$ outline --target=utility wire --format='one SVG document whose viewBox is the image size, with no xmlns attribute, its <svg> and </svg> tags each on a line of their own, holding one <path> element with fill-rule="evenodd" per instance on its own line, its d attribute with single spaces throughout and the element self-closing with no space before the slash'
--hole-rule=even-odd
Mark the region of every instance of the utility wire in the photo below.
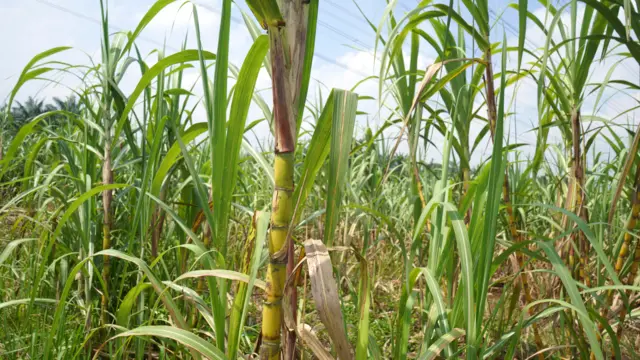
<svg viewBox="0 0 640 360">
<path fill-rule="evenodd" d="M 326 56 L 317 52 L 314 52 L 314 56 L 326 62 L 333 64 L 337 66 L 353 73 L 367 78 L 371 74 L 367 74 L 358 70 L 349 68 L 348 66 Z M 220 11 L 214 8 L 207 4 L 203 4 L 199 2 L 196 2 L 197 5 L 201 6 L 206 9 L 219 15 L 221 15 Z M 243 24 L 244 22 L 233 15 L 231 15 L 231 20 L 238 24 Z M 338 34 L 342 36 L 344 35 Z"/>
<path fill-rule="evenodd" d="M 47 0 L 33 0 L 50 7 L 81 19 L 101 25 L 101 21 L 60 5 Z M 148 37 L 142 36 L 137 36 L 142 40 L 156 45 L 162 47 L 167 48 L 173 51 L 179 51 L 178 49 L 167 44 L 158 41 Z M 116 25 L 112 25 L 110 21 L 109 27 L 112 31 L 121 32 L 125 31 L 125 29 Z"/>
<path fill-rule="evenodd" d="M 490 15 L 492 15 L 494 21 L 500 21 L 506 30 L 514 36 L 518 36 L 518 29 L 512 24 L 497 15 L 493 9 L 489 9 Z M 607 106 L 619 113 L 623 112 L 620 108 L 620 104 L 615 100 L 611 98 Z M 622 66 L 630 72 L 632 76 L 636 76 L 636 74 L 624 61 L 621 62 Z M 532 42 L 529 38 L 525 37 L 525 42 L 534 48 L 538 48 L 542 47 Z"/>
<path fill-rule="evenodd" d="M 339 4 L 338 4 L 331 0 L 323 0 L 323 2 L 334 8 L 338 10 L 340 15 L 346 15 L 355 20 L 359 22 L 363 20 L 363 18 L 358 16 L 353 13 L 353 11 L 346 8 Z M 341 25 L 348 24 L 353 28 L 357 30 L 363 34 L 368 34 L 373 30 L 367 24 L 366 28 L 361 26 L 357 26 L 353 23 L 343 22 L 343 24 Z M 336 13 L 332 13 L 332 15 L 336 16 Z"/>
<path fill-rule="evenodd" d="M 488 10 L 494 18 L 494 20 L 499 20 L 507 28 L 509 32 L 515 36 L 518 36 L 518 31 L 514 25 L 508 22 L 497 15 L 494 10 L 490 9 Z M 632 74 L 632 76 L 636 76 L 635 70 L 629 66 L 629 64 L 623 61 L 621 64 L 624 68 Z M 543 46 L 532 43 L 529 38 L 525 38 L 525 41 L 530 45 L 535 48 L 539 48 Z"/>
<path fill-rule="evenodd" d="M 53 3 L 47 0 L 33 0 L 37 2 L 73 16 L 84 20 L 98 24 L 101 24 L 101 21 L 68 8 L 58 4 Z M 346 65 L 341 63 L 322 54 L 314 53 L 314 56 L 324 61 L 335 65 L 346 70 L 364 77 L 370 76 L 372 74 L 367 74 L 361 71 L 351 68 Z M 142 40 L 149 42 L 158 46 L 165 47 L 173 51 L 179 51 L 179 49 L 144 36 L 137 36 Z M 197 5 L 210 11 L 215 13 L 220 14 L 218 10 L 206 4 L 196 2 Z M 337 31 L 338 35 L 346 37 L 349 40 L 358 40 L 354 38 L 348 37 L 342 32 L 327 24 L 323 25 L 333 31 Z M 109 27 L 112 31 L 116 31 L 120 32 L 125 31 L 123 27 L 118 26 L 110 22 Z M 243 21 L 234 16 L 230 16 L 232 21 L 237 24 L 243 24 Z"/>
</svg>

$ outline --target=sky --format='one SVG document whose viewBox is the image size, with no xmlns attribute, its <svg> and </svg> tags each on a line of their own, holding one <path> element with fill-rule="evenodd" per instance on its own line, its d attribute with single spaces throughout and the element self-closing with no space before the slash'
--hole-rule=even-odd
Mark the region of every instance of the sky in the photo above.
<svg viewBox="0 0 640 360">
<path fill-rule="evenodd" d="M 0 13 L 4 14 L 0 26 L 0 38 L 4 51 L 0 68 L 0 103 L 4 102 L 13 87 L 22 68 L 37 53 L 56 46 L 72 46 L 72 50 L 60 54 L 56 59 L 75 64 L 88 64 L 99 59 L 100 49 L 99 0 L 0 0 Z M 325 97 L 331 87 L 349 89 L 365 77 L 378 74 L 379 52 L 374 54 L 375 34 L 351 0 L 320 0 L 316 46 L 309 99 L 314 102 L 322 92 Z M 152 65 L 158 57 L 152 50 L 164 47 L 167 54 L 178 51 L 188 33 L 188 48 L 196 48 L 191 7 L 182 5 L 184 1 L 178 1 L 162 11 L 142 33 L 137 43 L 145 59 Z M 518 88 L 517 96 L 509 108 L 513 114 L 508 125 L 510 142 L 535 143 L 535 134 L 529 130 L 537 124 L 536 95 L 536 84 L 531 81 L 523 81 Z M 109 0 L 110 29 L 112 33 L 133 29 L 155 0 Z M 497 42 L 505 34 L 510 45 L 517 45 L 517 11 L 508 8 L 509 1 L 489 0 L 493 22 L 492 39 Z M 192 0 L 198 8 L 204 48 L 215 53 L 219 23 L 220 0 Z M 230 62 L 239 67 L 252 42 L 242 18 L 241 9 L 245 9 L 244 1 L 237 1 L 232 12 Z M 34 82 L 23 88 L 17 96 L 18 102 L 34 95 L 41 98 L 66 97 L 80 82 L 72 76 L 60 74 L 56 78 L 59 84 Z M 593 112 L 597 115 L 611 116 L 635 104 L 640 98 L 637 93 L 629 95 L 608 91 L 602 98 L 609 100 L 606 105 Z M 359 126 L 381 126 L 384 116 L 377 101 L 369 100 L 359 106 L 370 114 L 359 118 Z M 380 21 L 386 5 L 386 0 L 356 0 L 361 9 L 375 25 Z M 631 60 L 614 69 L 614 77 L 638 82 L 638 65 Z M 139 72 L 129 71 L 120 85 L 126 95 L 132 90 L 140 77 Z M 543 46 L 544 36 L 530 25 L 526 42 L 530 46 L 539 47 Z M 419 67 L 423 69 L 434 62 L 435 53 L 423 45 L 419 59 Z M 377 95 L 378 83 L 374 80 L 359 85 L 356 92 L 366 95 Z M 266 98 L 270 98 L 269 77 L 263 72 L 259 78 L 257 88 Z M 396 14 L 402 14 L 416 6 L 417 0 L 398 0 Z M 490 154 L 490 147 L 481 143 L 473 160 L 476 164 Z M 595 78 L 604 78 L 613 63 L 596 64 Z M 529 10 L 544 18 L 544 9 L 536 1 L 530 1 Z M 258 127 L 253 135 L 260 141 L 268 141 L 269 135 L 265 128 Z M 196 82 L 199 74 L 195 71 L 186 75 L 185 82 Z M 437 160 L 440 156 L 437 149 L 432 149 L 425 157 Z M 251 110 L 247 123 L 261 115 L 255 108 Z M 635 124 L 634 112 L 620 120 Z M 479 124 L 472 129 L 472 136 L 482 128 Z M 437 144 L 443 139 L 435 134 L 432 140 Z M 194 117 L 204 117 L 204 112 L 200 110 Z M 559 140 L 558 135 L 552 132 L 552 139 Z"/>
</svg>

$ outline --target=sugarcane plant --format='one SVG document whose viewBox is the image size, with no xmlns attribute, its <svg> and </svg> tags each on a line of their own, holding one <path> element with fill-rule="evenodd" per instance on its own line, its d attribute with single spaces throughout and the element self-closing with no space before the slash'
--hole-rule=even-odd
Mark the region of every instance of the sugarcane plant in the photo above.
<svg viewBox="0 0 640 360">
<path fill-rule="evenodd" d="M 314 88 L 315 38 L 323 36 L 320 0 L 221 0 L 217 34 L 203 32 L 200 2 L 155 1 L 132 31 L 114 31 L 108 1 L 101 0 L 99 14 L 101 51 L 93 64 L 71 64 L 59 61 L 69 47 L 56 47 L 36 55 L 19 74 L 0 112 L 0 315 L 5 331 L 0 331 L 0 358 L 87 358 L 328 359 L 633 358 L 636 351 L 640 255 L 637 239 L 640 130 L 632 115 L 640 106 L 634 95 L 640 87 L 632 77 L 618 78 L 615 69 L 640 64 L 638 7 L 631 1 L 570 0 L 562 4 L 521 0 L 509 5 L 519 21 L 515 39 L 507 37 L 508 19 L 487 1 L 421 1 L 408 10 L 397 0 L 386 2 L 380 19 L 372 19 L 364 2 L 354 3 L 370 30 L 374 69 L 349 90 Z M 78 99 L 79 108 L 53 108 L 20 122 L 14 121 L 29 83 L 59 84 L 61 74 L 79 80 L 79 86 L 66 89 Z M 174 8 L 189 13 L 193 29 L 177 49 L 166 46 L 144 53 L 138 40 L 155 17 Z M 240 64 L 233 63 L 230 53 L 235 34 L 234 21 L 245 27 L 252 39 Z M 531 119 L 532 144 L 511 138 L 524 119 Z M 602 110 L 612 97 L 627 95 L 632 106 L 609 113 Z M 364 85 L 376 85 L 373 96 L 357 96 Z M 214 52 L 202 46 L 210 35 L 218 39 Z M 266 140 L 253 140 L 255 129 L 266 129 Z M 521 93 L 534 105 L 523 112 Z M 531 33 L 540 35 L 542 46 L 530 43 Z M 434 56 L 428 64 L 421 63 L 425 50 Z M 269 82 L 268 91 L 259 88 L 260 76 Z M 135 80 L 128 91 L 123 79 Z"/>
</svg>

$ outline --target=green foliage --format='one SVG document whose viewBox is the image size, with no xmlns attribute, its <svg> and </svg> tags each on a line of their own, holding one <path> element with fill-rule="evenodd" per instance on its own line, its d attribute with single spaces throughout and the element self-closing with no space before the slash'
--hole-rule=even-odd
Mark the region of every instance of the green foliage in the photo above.
<svg viewBox="0 0 640 360">
<path fill-rule="evenodd" d="M 319 0 L 307 3 L 308 31 L 297 100 L 292 221 L 288 231 L 295 248 L 292 273 L 284 285 L 298 290 L 297 313 L 285 306 L 287 327 L 296 332 L 299 355 L 325 357 L 336 351 L 315 307 L 322 299 L 313 299 L 301 244 L 310 239 L 324 239 L 337 281 L 338 297 L 344 315 L 346 335 L 357 359 L 633 358 L 638 334 L 629 324 L 638 320 L 640 245 L 637 240 L 637 185 L 632 178 L 638 167 L 636 125 L 618 121 L 638 106 L 607 117 L 598 109 L 611 98 L 606 94 L 639 90 L 633 79 L 616 79 L 614 69 L 628 59 L 640 63 L 640 14 L 632 1 L 572 0 L 558 7 L 541 0 L 545 17 L 527 0 L 514 2 L 519 27 L 517 37 L 508 45 L 488 1 L 422 2 L 400 16 L 396 1 L 389 1 L 379 22 L 366 19 L 377 39 L 372 46 L 380 57 L 378 74 L 361 82 L 378 80 L 378 99 L 339 89 L 307 99 L 316 36 Z M 151 66 L 135 45 L 144 29 L 173 0 L 157 0 L 131 32 L 110 34 L 108 13 L 102 1 L 102 62 L 89 68 L 56 60 L 67 46 L 43 51 L 26 64 L 0 113 L 0 285 L 0 358 L 193 358 L 234 359 L 251 355 L 259 342 L 266 264 L 273 260 L 267 250 L 271 200 L 275 184 L 270 147 L 247 139 L 246 132 L 273 120 L 273 110 L 255 87 L 262 70 L 271 76 L 270 40 L 248 15 L 244 18 L 254 40 L 239 68 L 229 62 L 232 1 L 223 0 L 216 54 L 203 48 L 197 9 L 192 7 L 197 47 L 166 54 L 155 50 Z M 25 83 L 54 80 L 52 73 L 83 70 L 83 84 L 71 97 L 48 102 L 23 95 Z M 283 0 L 246 1 L 261 27 L 277 32 L 284 25 Z M 533 117 L 535 143 L 529 153 L 508 136 L 521 116 Z M 513 107 L 525 82 L 534 83 L 537 114 L 523 114 Z M 365 125 L 361 114 L 372 99 L 385 121 L 377 128 Z M 130 93 L 119 85 L 131 65 L 138 65 L 141 74 Z M 433 64 L 419 69 L 419 54 L 427 48 L 437 54 Z M 545 36 L 543 48 L 531 48 L 527 36 L 538 31 Z M 199 82 L 190 88 L 182 82 L 186 72 L 198 70 Z M 111 193 L 111 225 L 105 230 L 104 203 Z M 615 63 L 599 81 L 596 65 Z M 202 107 L 207 121 L 195 122 L 193 113 Z M 111 238 L 108 248 L 100 244 L 106 233 Z M 436 151 L 442 158 L 427 162 Z M 485 149 L 490 158 L 477 159 Z M 251 108 L 262 112 L 254 120 Z"/>
</svg>

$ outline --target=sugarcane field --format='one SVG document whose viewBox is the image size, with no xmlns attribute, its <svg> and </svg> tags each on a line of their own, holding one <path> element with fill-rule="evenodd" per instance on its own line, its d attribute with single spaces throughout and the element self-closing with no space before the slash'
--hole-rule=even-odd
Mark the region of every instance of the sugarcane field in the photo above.
<svg viewBox="0 0 640 360">
<path fill-rule="evenodd" d="M 387 360 L 486 359 L 491 360 L 640 359 L 640 0 L 4 0 L 0 2 L 0 43 L 4 44 L 0 70 L 0 360 L 45 359 Z"/>
</svg>

